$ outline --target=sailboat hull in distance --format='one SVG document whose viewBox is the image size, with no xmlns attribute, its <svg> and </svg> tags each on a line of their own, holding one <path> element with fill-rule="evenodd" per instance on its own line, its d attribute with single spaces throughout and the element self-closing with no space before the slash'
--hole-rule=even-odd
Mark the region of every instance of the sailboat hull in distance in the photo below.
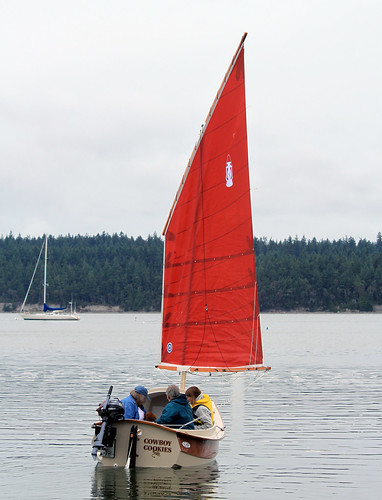
<svg viewBox="0 0 382 500">
<path fill-rule="evenodd" d="M 40 320 L 53 321 L 64 320 L 68 321 L 73 320 L 71 321 L 79 320 L 79 316 L 74 313 L 66 313 L 52 312 L 48 313 L 40 312 L 22 312 L 24 313 L 19 313 L 21 317 L 25 320 Z"/>
<path fill-rule="evenodd" d="M 45 238 L 41 248 L 31 280 L 25 297 L 19 313 L 22 319 L 27 320 L 55 320 L 53 321 L 62 320 L 79 320 L 79 317 L 76 312 L 72 302 L 70 302 L 70 313 L 66 307 L 51 307 L 46 304 L 47 294 L 47 262 L 48 258 L 47 254 L 48 240 L 48 235 L 45 233 Z M 44 279 L 43 286 L 44 298 L 43 311 L 31 312 L 25 311 L 24 309 L 35 275 L 40 259 L 44 247 L 45 247 L 44 270 Z"/>
</svg>

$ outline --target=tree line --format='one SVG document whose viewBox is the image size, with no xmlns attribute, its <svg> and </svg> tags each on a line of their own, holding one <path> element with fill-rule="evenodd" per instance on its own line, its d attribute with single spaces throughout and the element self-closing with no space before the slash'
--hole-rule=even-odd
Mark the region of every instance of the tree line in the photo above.
<svg viewBox="0 0 382 500">
<path fill-rule="evenodd" d="M 357 243 L 354 238 L 347 238 L 335 241 L 324 240 L 318 241 L 314 238 L 309 241 L 305 239 L 290 238 L 281 242 L 269 241 L 265 239 L 255 240 L 255 254 L 257 254 L 257 271 L 259 299 L 262 310 L 280 310 L 287 311 L 299 309 L 309 311 L 330 311 L 334 312 L 347 310 L 372 311 L 375 306 L 382 304 L 382 239 L 380 232 L 375 243 L 361 238 Z"/>
<path fill-rule="evenodd" d="M 361 238 L 357 243 L 352 237 L 331 241 L 325 240 L 289 238 L 283 241 L 268 240 L 264 238 L 255 238 L 255 249 L 259 299 L 261 311 L 342 311 L 347 310 L 372 311 L 375 306 L 382 304 L 382 238 L 380 232 L 374 243 Z M 79 309 L 92 305 L 117 306 L 124 311 L 159 311 L 161 304 L 163 249 L 163 239 L 154 234 L 146 239 L 129 237 L 122 233 L 110 235 L 104 233 L 94 236 L 68 236 L 48 237 L 48 304 L 65 305 L 73 299 Z M 12 234 L 0 238 L 0 300 L 4 311 L 16 311 L 23 302 L 44 238 L 16 237 Z M 43 266 L 39 265 L 27 301 L 31 304 L 43 304 Z"/>
</svg>

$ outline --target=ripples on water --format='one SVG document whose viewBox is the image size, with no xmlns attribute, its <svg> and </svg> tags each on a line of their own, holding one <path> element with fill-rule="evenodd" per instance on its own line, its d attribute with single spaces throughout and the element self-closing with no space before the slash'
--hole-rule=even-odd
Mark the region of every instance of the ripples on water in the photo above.
<svg viewBox="0 0 382 500">
<path fill-rule="evenodd" d="M 124 397 L 138 382 L 150 386 L 165 385 L 175 380 L 168 374 L 155 371 L 152 366 L 158 361 L 160 320 L 158 315 L 83 315 L 80 322 L 54 324 L 16 320 L 12 314 L 0 314 L 0 371 L 2 420 L 0 426 L 1 493 L 3 498 L 58 499 L 148 499 L 153 498 L 186 499 L 319 498 L 380 499 L 380 475 L 382 471 L 382 420 L 381 413 L 382 315 L 263 315 L 262 323 L 265 360 L 273 369 L 253 384 L 250 376 L 222 378 L 191 378 L 189 383 L 200 385 L 220 403 L 227 430 L 216 462 L 203 470 L 109 470 L 95 466 L 90 456 L 91 424 L 96 418 L 95 408 L 104 398 L 110 384 L 114 385 L 114 396 Z"/>
</svg>

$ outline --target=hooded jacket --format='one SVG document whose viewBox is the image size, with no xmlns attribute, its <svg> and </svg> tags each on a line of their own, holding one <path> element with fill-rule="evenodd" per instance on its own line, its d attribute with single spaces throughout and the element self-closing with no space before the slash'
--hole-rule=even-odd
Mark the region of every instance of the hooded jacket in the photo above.
<svg viewBox="0 0 382 500">
<path fill-rule="evenodd" d="M 191 407 L 185 395 L 181 393 L 181 395 L 173 399 L 165 406 L 159 419 L 156 420 L 156 423 L 164 425 L 168 424 L 175 425 L 180 427 L 194 419 Z M 190 423 L 182 428 L 187 429 L 194 429 L 194 423 Z"/>
<path fill-rule="evenodd" d="M 209 396 L 205 394 L 200 394 L 197 398 L 195 402 L 192 406 L 193 413 L 194 419 L 198 419 L 195 423 L 195 429 L 204 429 L 209 428 L 213 425 L 214 421 L 213 409 L 211 400 Z"/>
</svg>

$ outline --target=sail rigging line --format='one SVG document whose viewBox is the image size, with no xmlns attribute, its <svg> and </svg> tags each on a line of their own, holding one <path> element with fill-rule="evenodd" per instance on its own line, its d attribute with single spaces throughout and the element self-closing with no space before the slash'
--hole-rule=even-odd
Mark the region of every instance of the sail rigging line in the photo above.
<svg viewBox="0 0 382 500">
<path fill-rule="evenodd" d="M 214 339 L 214 344 L 219 352 L 226 368 L 229 369 L 229 366 L 220 347 L 220 343 L 218 340 L 214 327 L 215 322 L 211 317 L 208 304 L 208 299 L 209 293 L 216 293 L 217 289 L 209 290 L 207 288 L 207 268 L 206 245 L 205 222 L 206 217 L 204 207 L 204 195 L 203 172 L 203 142 L 201 142 L 199 152 L 200 150 L 199 173 L 200 187 L 201 209 L 202 215 L 201 219 L 202 233 L 202 245 L 203 258 L 202 262 L 203 268 L 202 268 L 204 284 L 203 290 L 204 298 L 204 318 L 205 316 L 203 333 L 199 347 L 199 351 L 195 355 L 195 360 L 192 366 L 196 364 L 200 354 L 205 344 L 204 340 L 206 332 L 207 326 L 209 327 Z M 221 239 L 223 235 L 219 235 L 217 239 Z M 228 255 L 225 259 L 230 258 Z M 226 288 L 227 291 L 230 288 Z"/>
<path fill-rule="evenodd" d="M 164 322 L 164 299 L 165 283 L 165 279 L 166 257 L 166 239 L 165 237 L 163 246 L 162 267 L 162 286 L 161 307 L 161 328 L 163 332 Z M 162 353 L 162 340 L 161 336 L 158 336 L 157 342 L 158 348 L 158 352 Z"/>
<path fill-rule="evenodd" d="M 208 313 L 208 309 L 206 289 L 207 288 L 206 277 L 206 269 L 205 238 L 205 229 L 204 206 L 204 195 L 203 172 L 203 143 L 201 140 L 200 142 L 199 177 L 199 197 L 195 210 L 196 216 L 198 212 L 199 202 L 201 207 L 202 245 L 201 243 L 203 254 L 203 266 L 202 270 L 204 283 L 204 325 L 203 332 L 199 346 L 199 351 L 195 354 L 193 365 L 199 358 L 204 342 L 206 331 L 206 324 Z M 190 271 L 191 277 L 189 281 L 190 287 L 192 284 L 192 277 L 194 276 L 193 269 L 195 261 L 191 265 Z M 195 253 L 197 245 L 196 244 L 196 232 L 194 232 L 193 239 L 193 253 Z M 185 342 L 187 342 L 188 332 L 188 326 L 185 329 Z M 194 224 L 199 222 L 195 216 Z M 183 360 L 185 355 L 185 350 L 183 353 Z M 190 307 L 190 302 L 187 303 Z M 189 314 L 189 307 L 188 312 Z"/>
<path fill-rule="evenodd" d="M 253 343 L 254 331 L 255 321 L 256 323 L 256 343 L 255 350 L 254 359 L 256 359 L 257 353 L 258 332 L 258 317 L 256 317 L 256 300 L 257 286 L 257 282 L 256 282 L 254 287 L 253 308 L 252 329 L 251 348 L 249 356 L 249 364 L 252 357 L 253 349 Z"/>
<path fill-rule="evenodd" d="M 43 240 L 43 243 L 37 260 L 36 263 L 32 277 L 27 291 L 24 299 L 23 303 L 19 312 L 21 313 L 25 305 L 27 299 L 33 282 L 37 269 L 45 243 L 45 240 Z"/>
<path fill-rule="evenodd" d="M 266 374 L 267 370 L 261 371 L 256 371 L 253 377 L 247 378 L 246 379 L 246 388 L 247 390 L 257 383 L 259 379 L 263 377 Z M 227 396 L 223 393 L 224 400 L 218 401 L 219 408 L 223 407 L 228 406 L 232 407 L 232 398 Z M 232 382 L 234 382 L 242 376 L 242 372 L 232 372 L 228 373 L 223 373 L 219 375 L 223 377 L 228 376 L 232 377 Z M 191 375 L 200 376 L 203 374 L 195 373 L 197 374 L 192 373 Z M 213 398 L 216 402 L 216 398 L 215 394 Z M 220 394 L 222 394 L 220 390 Z"/>
<path fill-rule="evenodd" d="M 190 267 L 190 271 L 188 275 L 188 290 L 184 292 L 187 297 L 192 296 L 192 279 L 194 275 L 194 268 L 196 261 L 195 256 L 194 258 L 197 247 L 196 242 L 196 233 L 194 230 L 191 246 L 192 251 L 190 260 L 189 261 Z M 202 214 L 203 212 L 203 181 L 201 167 L 201 162 L 200 160 L 199 171 L 199 190 L 196 196 L 197 200 L 194 208 L 194 212 L 195 216 L 192 220 L 194 225 L 198 223 L 197 214 L 198 214 L 200 205 L 202 206 Z M 188 331 L 190 324 L 189 318 L 190 316 L 190 309 L 191 305 L 190 301 L 187 301 L 186 306 L 187 306 L 186 313 L 185 331 L 184 332 L 185 344 L 187 341 Z M 183 350 L 182 357 L 182 364 L 184 364 L 184 358 L 186 354 L 185 350 Z M 200 345 L 197 356 L 199 356 L 201 349 Z M 204 231 L 204 227 L 202 223 L 202 231 Z M 204 242 L 204 233 L 202 241 Z M 202 155 L 202 151 L 200 154 Z M 203 218 L 202 221 L 203 224 Z"/>
<path fill-rule="evenodd" d="M 235 371 L 225 371 L 217 370 L 213 372 L 200 371 L 196 370 L 187 370 L 187 374 L 193 377 L 206 380 L 208 378 L 214 377 L 215 380 L 219 380 L 226 377 L 230 377 L 233 382 L 243 376 L 243 371 L 239 372 Z M 225 390 L 219 390 L 215 383 L 215 393 L 209 393 L 211 398 L 216 402 L 216 395 L 220 395 L 223 399 L 218 401 L 219 407 L 232 405 L 232 399 L 228 397 Z M 250 388 L 256 384 L 260 378 L 264 376 L 270 368 L 266 368 L 261 370 L 258 369 L 253 371 L 250 378 L 246 378 L 246 389 Z M 173 383 L 173 375 L 172 371 L 180 371 L 176 369 L 175 370 L 163 369 L 164 367 L 160 365 L 156 365 L 156 368 L 161 370 L 161 376 L 165 378 L 168 382 L 168 384 Z M 215 378 L 219 376 L 219 379 Z"/>
<path fill-rule="evenodd" d="M 261 338 L 260 331 L 259 332 L 260 326 L 260 317 L 258 303 L 256 309 L 256 301 L 254 305 L 254 310 L 256 325 L 256 336 L 255 355 L 255 359 L 256 359 L 258 351 L 259 337 Z M 255 291 L 255 297 L 257 297 L 258 296 L 257 291 L 257 282 L 256 280 Z M 257 313 L 257 317 L 256 315 Z"/>
</svg>

